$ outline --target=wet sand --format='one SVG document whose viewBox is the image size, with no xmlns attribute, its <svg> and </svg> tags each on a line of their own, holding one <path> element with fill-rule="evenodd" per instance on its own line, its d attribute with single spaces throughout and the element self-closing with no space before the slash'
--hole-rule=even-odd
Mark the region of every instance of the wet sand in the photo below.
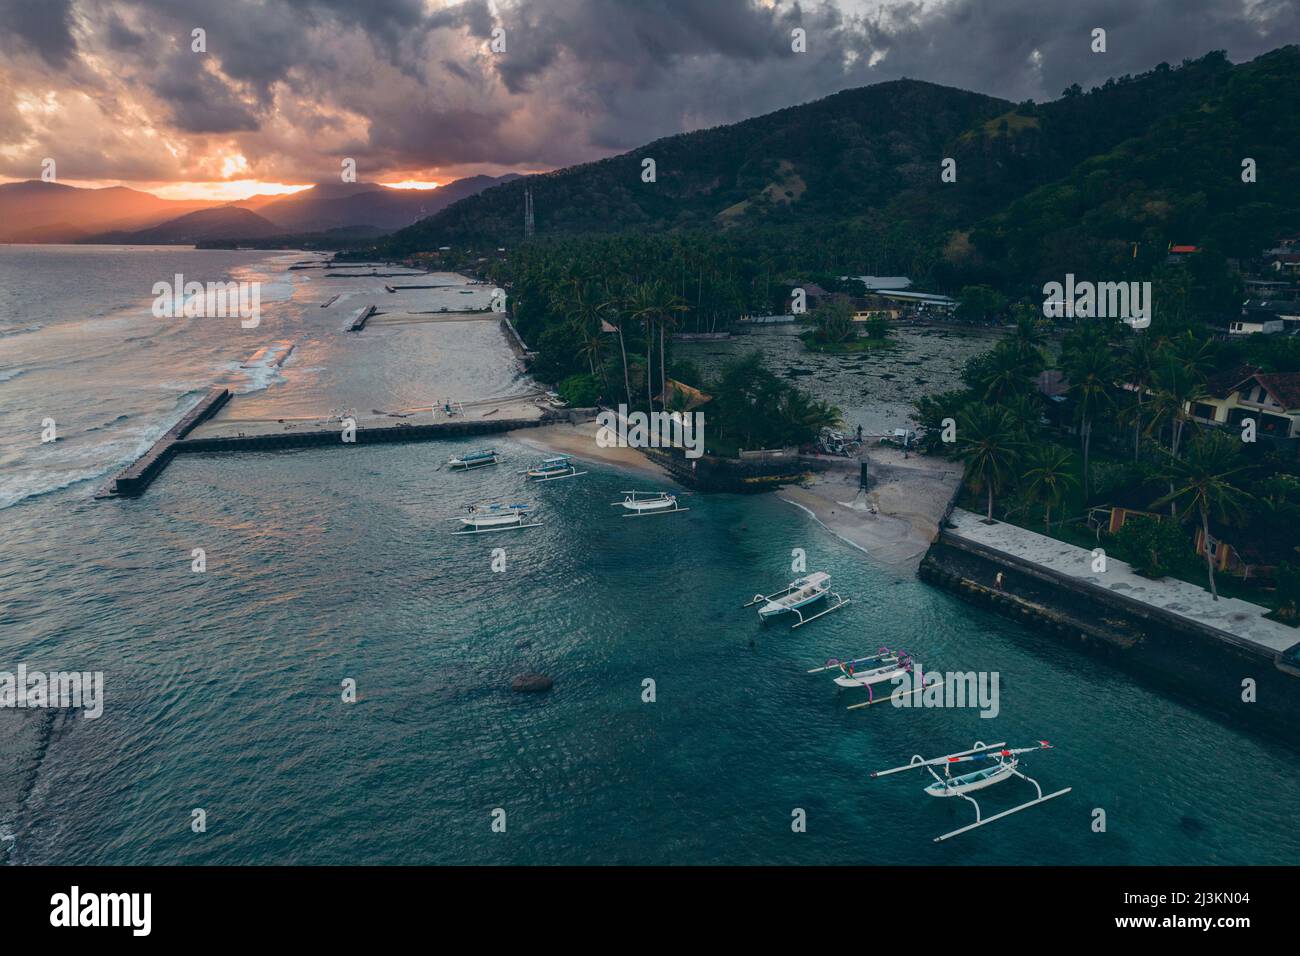
<svg viewBox="0 0 1300 956">
<path fill-rule="evenodd" d="M 807 511 L 830 532 L 866 553 L 873 560 L 892 569 L 914 573 L 928 548 L 938 535 L 939 523 L 958 486 L 962 472 L 962 464 L 937 457 L 912 455 L 904 459 L 902 450 L 878 446 L 867 448 L 871 486 L 865 494 L 858 491 L 859 473 L 856 458 L 815 476 L 800 486 L 790 486 L 777 491 L 778 497 Z M 872 502 L 878 508 L 876 515 L 869 512 Z"/>
</svg>

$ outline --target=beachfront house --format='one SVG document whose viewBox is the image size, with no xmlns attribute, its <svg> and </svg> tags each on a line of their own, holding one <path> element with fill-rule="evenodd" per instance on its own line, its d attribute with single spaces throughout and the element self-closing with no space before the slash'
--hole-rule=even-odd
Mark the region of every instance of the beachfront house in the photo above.
<svg viewBox="0 0 1300 956">
<path fill-rule="evenodd" d="M 853 305 L 854 310 L 852 318 L 854 322 L 864 323 L 876 318 L 882 318 L 892 321 L 898 320 L 902 315 L 902 309 L 896 304 L 869 295 L 866 299 L 854 300 Z"/>
<path fill-rule="evenodd" d="M 788 280 L 792 289 L 799 288 L 803 289 L 805 298 L 804 305 L 808 311 L 812 311 L 820 304 L 831 299 L 835 296 L 816 282 L 800 282 L 796 280 Z M 796 302 L 795 294 L 791 292 L 785 299 L 785 310 L 786 314 L 793 313 Z"/>
<path fill-rule="evenodd" d="M 1188 410 L 1197 421 L 1241 431 L 1243 418 L 1255 419 L 1257 435 L 1281 440 L 1300 439 L 1300 373 L 1268 373 L 1248 368 L 1239 368 L 1227 373 L 1215 376 L 1206 384 L 1207 395 L 1199 401 L 1189 404 Z"/>
<path fill-rule="evenodd" d="M 917 317 L 944 317 L 952 315 L 958 304 L 956 300 L 945 296 L 927 293 L 908 291 L 883 291 L 875 294 L 876 297 Z"/>
<path fill-rule="evenodd" d="M 902 291 L 910 289 L 913 281 L 907 276 L 879 276 L 863 275 L 865 276 L 840 277 L 845 280 L 855 279 L 862 284 L 863 292 L 872 293 L 886 291 Z"/>
<path fill-rule="evenodd" d="M 1284 321 L 1270 313 L 1265 312 L 1247 313 L 1243 312 L 1242 317 L 1229 322 L 1228 335 L 1277 334 L 1284 331 Z"/>
<path fill-rule="evenodd" d="M 1240 319 L 1229 324 L 1229 333 L 1234 334 L 1233 325 L 1240 323 L 1244 328 L 1240 330 L 1235 330 L 1235 334 L 1253 334 L 1244 330 L 1260 326 L 1259 331 L 1265 334 L 1272 334 L 1278 331 L 1293 332 L 1300 328 L 1300 300 L 1285 297 L 1250 298 L 1243 303 Z"/>
</svg>

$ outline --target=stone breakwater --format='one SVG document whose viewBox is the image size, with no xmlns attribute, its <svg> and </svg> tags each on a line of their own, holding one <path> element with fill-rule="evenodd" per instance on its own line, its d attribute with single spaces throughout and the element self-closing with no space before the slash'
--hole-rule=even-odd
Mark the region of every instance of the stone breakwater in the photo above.
<svg viewBox="0 0 1300 956">
<path fill-rule="evenodd" d="M 923 581 L 946 590 L 969 603 L 1024 624 L 1046 638 L 1083 649 L 1133 673 L 1143 681 L 1185 702 L 1295 745 L 1295 728 L 1300 720 L 1300 677 L 1286 664 L 1289 655 L 1229 639 L 1172 612 L 1138 603 L 1119 594 L 1080 584 L 1050 570 L 965 540 L 945 529 L 923 559 L 918 572 Z"/>
</svg>

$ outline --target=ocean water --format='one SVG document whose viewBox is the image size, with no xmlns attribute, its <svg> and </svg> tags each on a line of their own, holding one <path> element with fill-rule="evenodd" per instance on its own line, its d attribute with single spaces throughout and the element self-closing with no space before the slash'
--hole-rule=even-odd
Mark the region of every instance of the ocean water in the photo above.
<svg viewBox="0 0 1300 956">
<path fill-rule="evenodd" d="M 311 413 L 347 403 L 365 409 L 434 395 L 504 394 L 522 382 L 490 323 L 382 327 L 345 337 L 318 274 L 286 271 L 301 255 L 0 246 L 0 436 L 4 443 L 0 516 L 0 668 L 103 670 L 104 716 L 54 720 L 0 830 L 8 863 L 1053 864 L 1295 863 L 1300 856 L 1296 752 L 1214 720 L 1091 658 L 873 563 L 777 497 L 687 496 L 691 511 L 650 521 L 621 519 L 609 503 L 648 480 L 596 465 L 576 480 L 526 486 L 519 472 L 536 454 L 503 440 L 504 465 L 465 474 L 440 467 L 452 448 L 435 443 L 179 457 L 140 500 L 92 501 L 97 485 L 218 375 L 241 384 L 241 401 Z M 930 839 L 970 821 L 969 803 L 927 798 L 919 773 L 870 781 L 869 772 L 995 740 L 1024 745 L 1041 738 L 1057 747 L 1023 762 L 1046 791 L 1073 786 L 1071 794 L 940 845 Z M 857 698 L 806 669 L 884 645 L 906 647 L 930 670 L 998 671 L 1000 714 L 985 720 L 974 710 L 844 709 Z M 199 320 L 180 326 L 148 315 L 149 284 L 179 270 L 200 279 L 258 275 L 287 289 L 252 337 Z M 743 602 L 788 580 L 795 547 L 854 603 L 802 629 L 762 624 Z M 452 537 L 450 518 L 472 501 L 531 501 L 542 527 L 498 535 Z M 297 343 L 281 372 L 257 379 L 237 367 L 255 349 L 278 339 Z M 986 815 L 1028 798 L 1030 785 L 1015 780 L 983 792 Z M 509 679 L 527 669 L 555 678 L 548 695 L 513 695 Z M 40 418 L 60 421 L 59 459 L 42 458 Z M 191 549 L 202 547 L 208 571 L 191 572 Z M 207 832 L 190 830 L 194 809 L 206 811 Z M 341 701 L 344 680 L 356 681 L 357 703 Z M 794 810 L 806 811 L 807 832 L 792 832 Z M 1092 831 L 1095 808 L 1106 811 L 1106 832 Z M 505 810 L 506 832 L 492 832 L 495 809 Z"/>
</svg>

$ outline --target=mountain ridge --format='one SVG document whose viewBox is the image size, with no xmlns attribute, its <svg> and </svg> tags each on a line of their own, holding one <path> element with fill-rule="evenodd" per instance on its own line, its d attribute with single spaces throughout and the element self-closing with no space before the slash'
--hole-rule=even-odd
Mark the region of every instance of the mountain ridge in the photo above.
<svg viewBox="0 0 1300 956">
<path fill-rule="evenodd" d="M 68 242 L 125 244 L 240 239 L 350 233 L 361 237 L 392 232 L 484 188 L 516 178 L 514 173 L 501 177 L 473 176 L 455 180 L 431 190 L 400 189 L 376 183 L 325 183 L 287 195 L 262 194 L 243 200 L 169 200 L 123 186 L 89 188 L 32 180 L 0 185 L 0 242 Z M 240 234 L 237 230 L 241 222 L 250 231 Z"/>
<path fill-rule="evenodd" d="M 1053 101 L 1017 103 L 917 80 L 897 80 L 849 90 L 732 124 L 665 137 L 613 157 L 529 177 L 488 190 L 393 234 L 368 252 L 395 257 L 447 246 L 509 246 L 523 240 L 523 190 L 532 190 L 537 239 L 636 233 L 718 233 L 762 227 L 795 230 L 813 247 L 821 234 L 851 225 L 877 235 L 869 256 L 876 270 L 916 273 L 950 287 L 991 277 L 1007 282 L 1068 260 L 1077 248 L 1079 267 L 1117 269 L 1125 253 L 1148 269 L 1161 260 L 1169 240 L 1223 246 L 1230 255 L 1243 255 L 1271 229 L 1300 226 L 1300 200 L 1280 194 L 1282 184 L 1295 182 L 1300 141 L 1300 47 L 1287 46 L 1234 66 L 1221 51 L 1107 81 L 1086 92 L 1074 84 Z M 1242 155 L 1267 156 L 1272 185 L 1232 200 Z M 1120 166 L 1144 154 L 1161 156 L 1165 168 L 1143 163 L 1144 180 L 1135 180 Z M 1081 187 L 1098 165 L 1121 186 L 1114 193 L 1093 174 L 1087 202 L 1080 203 Z M 1094 206 L 1112 209 L 1091 237 L 1079 224 Z M 941 181 L 941 162 L 955 160 L 956 182 Z M 1179 180 L 1180 165 L 1196 170 L 1197 190 Z M 644 159 L 655 159 L 656 182 L 641 180 Z M 1215 204 L 1198 212 L 1198 192 L 1215 195 Z M 1219 132 L 1232 133 L 1230 150 L 1220 140 Z M 1233 231 L 1232 217 L 1251 220 Z"/>
</svg>

